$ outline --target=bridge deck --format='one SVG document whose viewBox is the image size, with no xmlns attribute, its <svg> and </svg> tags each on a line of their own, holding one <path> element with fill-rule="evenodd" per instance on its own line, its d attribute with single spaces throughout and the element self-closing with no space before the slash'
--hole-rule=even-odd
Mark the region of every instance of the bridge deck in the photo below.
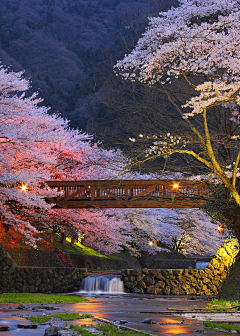
<svg viewBox="0 0 240 336">
<path fill-rule="evenodd" d="M 186 208 L 198 207 L 202 205 L 206 197 L 209 193 L 209 187 L 207 183 L 184 180 L 177 181 L 171 180 L 121 180 L 117 181 L 111 180 L 89 180 L 87 181 L 48 181 L 47 184 L 52 188 L 58 188 L 59 195 L 55 198 L 46 198 L 47 202 L 55 204 L 53 208 L 169 208 Z"/>
</svg>

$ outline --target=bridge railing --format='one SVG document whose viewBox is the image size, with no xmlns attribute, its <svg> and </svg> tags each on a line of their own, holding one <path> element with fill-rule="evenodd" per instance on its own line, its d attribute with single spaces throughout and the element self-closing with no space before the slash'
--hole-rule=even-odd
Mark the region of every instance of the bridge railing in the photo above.
<svg viewBox="0 0 240 336">
<path fill-rule="evenodd" d="M 183 201 L 185 201 L 187 207 L 193 206 L 193 202 L 197 201 L 202 202 L 209 192 L 209 185 L 204 182 L 195 182 L 187 180 L 181 180 L 177 182 L 173 180 L 125 180 L 119 181 L 107 180 L 89 180 L 87 181 L 47 181 L 48 185 L 52 188 L 57 188 L 58 192 L 58 197 L 47 201 L 55 202 L 57 207 L 161 207 L 174 206 L 178 207 L 178 201 L 181 201 L 182 207 L 184 207 Z M 186 202 L 191 203 L 190 206 Z"/>
</svg>

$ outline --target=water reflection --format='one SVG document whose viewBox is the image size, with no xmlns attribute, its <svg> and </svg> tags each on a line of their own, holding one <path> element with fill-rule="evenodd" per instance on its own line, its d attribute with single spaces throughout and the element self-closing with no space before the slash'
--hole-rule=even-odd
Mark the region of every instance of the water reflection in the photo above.
<svg viewBox="0 0 240 336">
<path fill-rule="evenodd" d="M 187 319 L 180 316 L 157 314 L 160 312 L 167 312 L 169 308 L 185 309 L 185 310 L 197 307 L 202 308 L 206 306 L 208 302 L 200 299 L 192 301 L 182 297 L 163 297 L 147 295 L 132 295 L 127 294 L 123 295 L 95 295 L 87 296 L 88 302 L 73 304 L 62 304 L 52 305 L 58 307 L 58 312 L 65 311 L 69 312 L 90 313 L 97 317 L 109 320 L 118 324 L 122 320 L 126 320 L 129 322 L 125 325 L 135 329 L 142 330 L 158 336 L 183 335 L 188 335 L 195 336 L 200 335 L 195 331 L 203 329 L 202 322 L 191 318 Z M 41 315 L 42 313 L 35 313 L 31 310 L 32 305 L 28 305 L 30 309 L 19 312 L 16 305 L 11 305 L 13 309 L 4 309 L 7 305 L 0 304 L 0 324 L 8 323 L 10 327 L 10 331 L 3 334 L 7 336 L 43 336 L 46 326 L 41 326 L 33 332 L 32 330 L 24 330 L 16 328 L 17 323 L 25 321 L 15 315 L 21 313 L 28 314 Z M 218 332 L 205 332 L 203 333 L 210 336 L 215 336 L 219 335 L 224 336 L 230 335 L 228 333 Z M 145 324 L 141 322 L 146 318 L 152 318 L 156 324 Z M 78 324 L 93 324 L 98 323 L 88 320 L 80 320 Z"/>
</svg>

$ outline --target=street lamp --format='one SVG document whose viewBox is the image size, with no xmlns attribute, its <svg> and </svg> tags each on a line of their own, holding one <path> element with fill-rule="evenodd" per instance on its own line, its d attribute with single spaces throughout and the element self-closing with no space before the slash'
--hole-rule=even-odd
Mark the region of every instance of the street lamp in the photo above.
<svg viewBox="0 0 240 336">
<path fill-rule="evenodd" d="M 222 234 L 224 229 L 223 228 L 223 224 L 219 225 L 218 225 L 216 229 L 218 232 Z"/>
<path fill-rule="evenodd" d="M 26 192 L 27 189 L 29 189 L 26 184 L 21 183 L 23 184 L 18 188 L 22 189 L 20 190 Z"/>
</svg>

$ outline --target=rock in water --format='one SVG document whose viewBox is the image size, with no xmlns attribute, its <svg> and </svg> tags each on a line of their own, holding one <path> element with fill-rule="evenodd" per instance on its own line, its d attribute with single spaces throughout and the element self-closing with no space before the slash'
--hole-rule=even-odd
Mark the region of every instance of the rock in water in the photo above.
<svg viewBox="0 0 240 336">
<path fill-rule="evenodd" d="M 60 335 L 58 333 L 61 329 L 61 328 L 53 326 L 50 327 L 45 329 L 45 331 L 44 336 L 56 336 Z"/>
<path fill-rule="evenodd" d="M 36 324 L 29 324 L 31 325 L 27 324 L 19 324 L 18 323 L 17 328 L 30 329 L 37 329 L 38 327 L 38 325 Z"/>
<path fill-rule="evenodd" d="M 58 333 L 59 336 L 72 336 L 73 334 L 73 330 L 60 330 Z"/>
<path fill-rule="evenodd" d="M 144 319 L 143 319 L 141 323 L 150 324 L 152 324 L 153 321 L 152 318 L 146 318 Z"/>
</svg>

